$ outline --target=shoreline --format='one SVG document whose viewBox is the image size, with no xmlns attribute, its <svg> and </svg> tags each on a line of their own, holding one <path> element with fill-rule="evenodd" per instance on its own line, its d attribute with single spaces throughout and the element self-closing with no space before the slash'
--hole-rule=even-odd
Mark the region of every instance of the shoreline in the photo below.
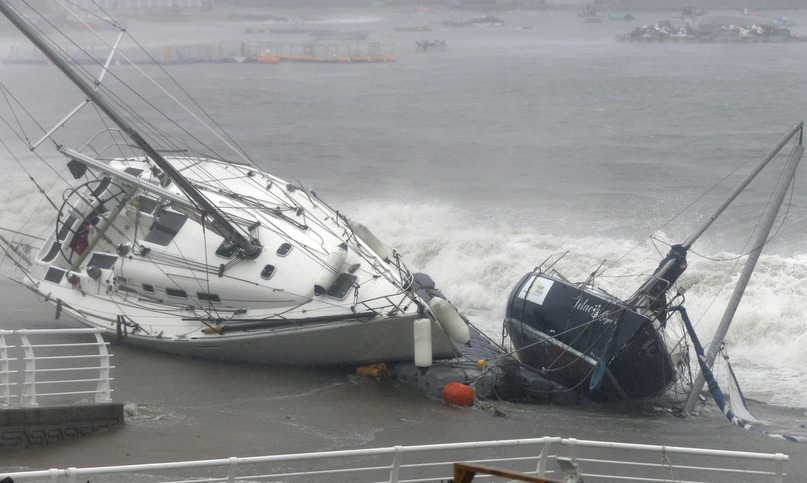
<svg viewBox="0 0 807 483">
<path fill-rule="evenodd" d="M 710 399 L 702 415 L 682 418 L 660 408 L 649 408 L 641 403 L 567 406 L 484 401 L 469 407 L 451 406 L 434 397 L 391 383 L 381 383 L 344 371 L 265 367 L 191 359 L 112 344 L 109 348 L 114 357 L 113 401 L 125 404 L 125 425 L 117 429 L 51 446 L 4 453 L 12 457 L 15 464 L 1 466 L 6 470 L 57 468 L 178 461 L 357 448 L 555 436 L 592 440 L 761 452 L 780 452 L 790 456 L 789 475 L 807 475 L 807 446 L 740 429 L 731 425 Z M 0 283 L 0 299 L 7 308 L 4 328 L 52 328 L 56 326 L 80 326 L 71 320 L 54 321 L 51 305 L 26 301 L 27 289 L 6 280 Z M 752 402 L 752 409 L 760 418 L 775 421 L 767 430 L 785 430 L 787 425 L 800 420 L 803 434 L 807 434 L 805 408 L 786 408 Z"/>
</svg>

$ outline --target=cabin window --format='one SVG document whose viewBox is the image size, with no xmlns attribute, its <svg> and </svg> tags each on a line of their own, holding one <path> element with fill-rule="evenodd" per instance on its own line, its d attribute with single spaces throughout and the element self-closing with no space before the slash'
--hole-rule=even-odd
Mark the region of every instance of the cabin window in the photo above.
<svg viewBox="0 0 807 483">
<path fill-rule="evenodd" d="M 344 298 L 353 286 L 358 277 L 347 273 L 341 273 L 336 280 L 327 291 L 327 295 L 338 299 Z"/>
<path fill-rule="evenodd" d="M 45 280 L 54 283 L 60 283 L 63 277 L 65 272 L 59 268 L 50 267 L 47 272 L 45 276 Z"/>
<path fill-rule="evenodd" d="M 152 225 L 150 230 L 144 241 L 159 245 L 166 246 L 173 241 L 174 238 L 187 220 L 186 216 L 180 214 L 166 211 L 159 215 L 156 222 Z"/>
<path fill-rule="evenodd" d="M 273 265 L 269 264 L 265 266 L 261 272 L 261 278 L 269 280 L 273 275 L 275 271 L 275 267 Z"/>
<path fill-rule="evenodd" d="M 59 240 L 65 240 L 67 236 L 71 231 L 74 224 L 75 224 L 76 218 L 70 215 L 62 226 L 58 233 L 57 238 Z"/>
<path fill-rule="evenodd" d="M 101 269 L 111 269 L 119 257 L 111 255 L 100 253 L 93 253 L 93 254 L 87 266 L 94 266 Z"/>
<path fill-rule="evenodd" d="M 43 259 L 44 260 L 42 261 L 47 263 L 54 259 L 55 257 L 59 252 L 60 244 L 57 242 L 53 242 L 49 251 Z"/>
<path fill-rule="evenodd" d="M 166 288 L 166 293 L 169 297 L 180 298 L 187 298 L 187 293 L 183 290 L 170 288 Z"/>
<path fill-rule="evenodd" d="M 152 285 L 148 284 L 142 284 L 143 291 L 146 293 L 154 294 L 154 288 Z"/>
<path fill-rule="evenodd" d="M 203 302 L 217 303 L 221 303 L 219 295 L 215 294 L 207 293 L 197 293 L 198 299 Z"/>
<path fill-rule="evenodd" d="M 283 257 L 289 254 L 293 247 L 290 243 L 285 243 L 281 244 L 277 251 L 277 255 Z"/>
</svg>

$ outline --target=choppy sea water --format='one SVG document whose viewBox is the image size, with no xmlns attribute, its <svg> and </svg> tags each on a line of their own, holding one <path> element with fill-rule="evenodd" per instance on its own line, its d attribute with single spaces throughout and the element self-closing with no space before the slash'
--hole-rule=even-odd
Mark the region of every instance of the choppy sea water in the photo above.
<svg viewBox="0 0 807 483">
<path fill-rule="evenodd" d="M 668 244 L 682 242 L 704 221 L 764 149 L 788 128 L 807 115 L 804 102 L 807 44 L 635 44 L 616 42 L 614 36 L 670 16 L 672 12 L 637 13 L 635 22 L 580 23 L 572 12 L 502 12 L 506 27 L 448 28 L 441 23 L 456 13 L 376 11 L 344 14 L 331 10 L 325 15 L 306 11 L 301 20 L 372 32 L 370 38 L 395 53 L 396 62 L 375 65 L 257 64 L 196 64 L 169 66 L 169 72 L 226 129 L 261 167 L 290 181 L 300 180 L 335 207 L 366 224 L 382 239 L 402 253 L 411 269 L 428 272 L 460 311 L 498 340 L 507 296 L 522 274 L 551 257 L 567 254 L 555 267 L 575 281 L 604 266 L 600 284 L 613 294 L 627 296 L 637 287 L 635 275 L 652 273 Z M 776 406 L 804 409 L 807 330 L 805 301 L 807 196 L 802 168 L 729 331 L 727 350 L 746 397 Z M 778 172 L 756 183 L 693 248 L 681 284 L 687 287 L 687 308 L 705 342 L 712 338 L 737 278 L 736 258 L 748 251 L 749 238 Z M 35 99 L 34 109 L 56 122 L 81 96 L 67 96 L 52 66 L 0 65 L 3 81 L 21 98 Z M 212 43 L 247 38 L 293 43 L 301 39 L 244 33 L 244 23 L 200 21 L 169 25 L 132 20 L 131 31 L 146 31 L 152 42 Z M 0 199 L 10 209 L 0 213 L 0 227 L 25 228 L 48 222 L 27 216 L 38 195 L 10 159 L 1 153 L 0 162 L 9 175 Z M 418 53 L 414 42 L 425 38 L 446 40 L 445 50 Z M 792 32 L 807 34 L 807 10 L 785 12 L 799 25 Z M 397 32 L 395 26 L 430 25 L 432 32 Z"/>
</svg>

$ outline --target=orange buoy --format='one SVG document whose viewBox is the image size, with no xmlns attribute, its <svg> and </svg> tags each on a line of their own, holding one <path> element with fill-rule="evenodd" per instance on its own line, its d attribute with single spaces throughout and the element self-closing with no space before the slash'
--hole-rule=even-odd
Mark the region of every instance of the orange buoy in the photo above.
<svg viewBox="0 0 807 483">
<path fill-rule="evenodd" d="M 457 382 L 450 382 L 443 387 L 442 394 L 443 398 L 446 403 L 462 406 L 469 406 L 473 404 L 475 394 L 473 388 L 465 384 Z"/>
</svg>

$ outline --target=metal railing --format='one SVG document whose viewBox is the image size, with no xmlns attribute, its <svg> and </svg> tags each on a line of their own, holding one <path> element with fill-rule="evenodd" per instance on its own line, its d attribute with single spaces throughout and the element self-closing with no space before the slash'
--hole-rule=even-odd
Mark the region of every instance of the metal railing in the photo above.
<svg viewBox="0 0 807 483">
<path fill-rule="evenodd" d="M 392 483 L 449 481 L 452 477 L 454 462 L 478 464 L 539 477 L 559 478 L 563 472 L 550 469 L 556 463 L 574 463 L 586 483 L 608 481 L 743 482 L 784 481 L 786 464 L 790 457 L 780 453 L 760 453 L 568 439 L 557 437 L 406 446 L 251 457 L 235 457 L 219 459 L 103 467 L 55 469 L 0 474 L 0 478 L 9 477 L 16 483 L 37 481 L 62 482 L 104 481 L 223 482 L 249 481 L 362 482 L 388 482 Z M 489 476 L 478 475 L 477 480 L 494 481 Z"/>
<path fill-rule="evenodd" d="M 110 372 L 112 368 L 106 342 L 101 338 L 101 329 L 46 329 L 42 330 L 0 330 L 0 409 L 18 406 L 26 408 L 39 406 L 39 398 L 48 398 L 48 404 L 73 403 L 92 396 L 94 402 L 111 402 Z M 84 334 L 94 336 L 88 341 L 77 341 L 75 336 Z M 15 338 L 19 340 L 19 344 L 10 343 Z"/>
</svg>

